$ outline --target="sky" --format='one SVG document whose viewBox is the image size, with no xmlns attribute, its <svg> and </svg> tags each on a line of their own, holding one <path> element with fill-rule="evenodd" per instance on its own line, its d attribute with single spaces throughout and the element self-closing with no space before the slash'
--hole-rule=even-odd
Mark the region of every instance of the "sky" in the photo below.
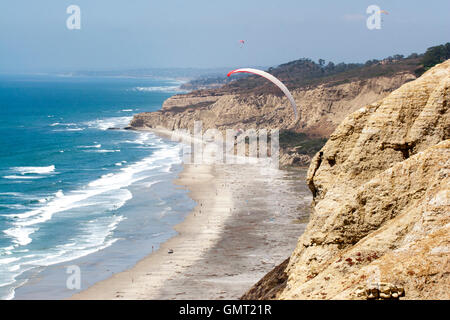
<svg viewBox="0 0 450 320">
<path fill-rule="evenodd" d="M 337 62 L 364 62 L 370 59 L 379 59 L 396 54 L 423 53 L 429 46 L 450 42 L 450 0 L 340 0 L 219 0 L 58 0 L 1 0 L 0 5 L 0 72 L 27 72 L 101 70 L 122 70 L 138 68 L 159 68 L 182 67 L 204 68 L 223 67 L 274 66 L 304 57 Z M 382 14 L 382 24 L 380 30 L 369 30 L 366 25 L 366 8 L 373 3 L 390 14 Z M 81 11 L 81 30 L 69 30 L 65 24 L 70 15 L 65 12 L 70 5 L 78 5 Z M 242 47 L 238 40 L 246 40 Z"/>
</svg>

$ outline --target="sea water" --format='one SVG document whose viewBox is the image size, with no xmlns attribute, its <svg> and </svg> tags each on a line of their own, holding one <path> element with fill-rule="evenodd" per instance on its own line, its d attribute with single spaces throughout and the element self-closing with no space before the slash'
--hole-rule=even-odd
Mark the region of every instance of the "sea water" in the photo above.
<svg viewBox="0 0 450 320">
<path fill-rule="evenodd" d="M 59 299 L 74 294 L 66 285 L 66 265 L 80 265 L 83 289 L 102 279 L 132 266 L 141 258 L 157 248 L 159 244 L 174 235 L 173 225 L 181 221 L 193 205 L 185 193 L 172 183 L 181 169 L 180 146 L 176 143 L 162 139 L 149 132 L 138 132 L 126 130 L 107 130 L 127 126 L 135 112 L 159 110 L 163 101 L 175 93 L 179 85 L 176 81 L 145 78 L 108 77 L 69 77 L 46 75 L 0 75 L 0 299 L 29 298 Z"/>
</svg>

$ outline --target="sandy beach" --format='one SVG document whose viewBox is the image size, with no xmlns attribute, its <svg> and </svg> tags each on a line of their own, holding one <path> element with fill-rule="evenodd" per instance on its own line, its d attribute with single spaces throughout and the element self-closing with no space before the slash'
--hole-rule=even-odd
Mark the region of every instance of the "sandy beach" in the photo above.
<svg viewBox="0 0 450 320">
<path fill-rule="evenodd" d="M 72 299 L 237 299 L 271 269 L 286 259 L 295 247 L 298 238 L 306 226 L 311 198 L 310 193 L 304 181 L 305 170 L 286 171 L 280 170 L 263 170 L 263 165 L 247 164 L 200 164 L 185 164 L 183 170 L 175 183 L 181 188 L 187 188 L 191 198 L 198 204 L 184 221 L 175 227 L 178 235 L 163 243 L 158 250 L 143 259 L 130 269 L 116 274 L 73 296 Z"/>
</svg>

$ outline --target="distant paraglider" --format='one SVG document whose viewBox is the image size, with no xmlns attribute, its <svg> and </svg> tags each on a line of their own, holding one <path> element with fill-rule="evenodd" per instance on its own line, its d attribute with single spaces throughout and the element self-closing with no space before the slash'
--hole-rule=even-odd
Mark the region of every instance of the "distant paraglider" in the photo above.
<svg viewBox="0 0 450 320">
<path fill-rule="evenodd" d="M 244 48 L 243 47 L 245 44 L 245 40 L 239 40 L 240 48 Z"/>
<path fill-rule="evenodd" d="M 229 72 L 226 77 L 230 77 L 232 74 L 239 73 L 248 73 L 258 75 L 265 78 L 273 83 L 281 89 L 282 91 L 286 96 L 290 102 L 294 112 L 296 122 L 298 120 L 298 116 L 296 104 L 294 99 L 289 91 L 285 85 L 278 79 L 272 75 L 264 71 L 256 69 L 250 68 L 240 68 L 242 69 L 237 69 Z"/>
</svg>

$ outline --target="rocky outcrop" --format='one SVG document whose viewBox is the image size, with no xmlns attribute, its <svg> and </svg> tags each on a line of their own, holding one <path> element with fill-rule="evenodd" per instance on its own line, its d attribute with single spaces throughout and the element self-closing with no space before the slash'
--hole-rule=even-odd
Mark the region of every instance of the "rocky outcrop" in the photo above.
<svg viewBox="0 0 450 320">
<path fill-rule="evenodd" d="M 288 166 L 300 166 L 304 167 L 309 165 L 311 161 L 311 157 L 308 155 L 302 154 L 297 151 L 297 148 L 291 148 L 284 150 L 284 152 L 280 153 L 280 163 L 281 163 Z"/>
<path fill-rule="evenodd" d="M 307 182 L 313 194 L 312 213 L 307 229 L 300 238 L 287 266 L 272 273 L 270 279 L 282 278 L 285 283 L 273 292 L 271 282 L 262 280 L 242 298 L 311 299 L 450 299 L 450 116 L 449 112 L 450 92 L 450 59 L 426 72 L 422 77 L 406 84 L 378 102 L 369 104 L 348 116 L 336 129 L 320 152 L 312 159 L 307 176 Z"/>
</svg>

